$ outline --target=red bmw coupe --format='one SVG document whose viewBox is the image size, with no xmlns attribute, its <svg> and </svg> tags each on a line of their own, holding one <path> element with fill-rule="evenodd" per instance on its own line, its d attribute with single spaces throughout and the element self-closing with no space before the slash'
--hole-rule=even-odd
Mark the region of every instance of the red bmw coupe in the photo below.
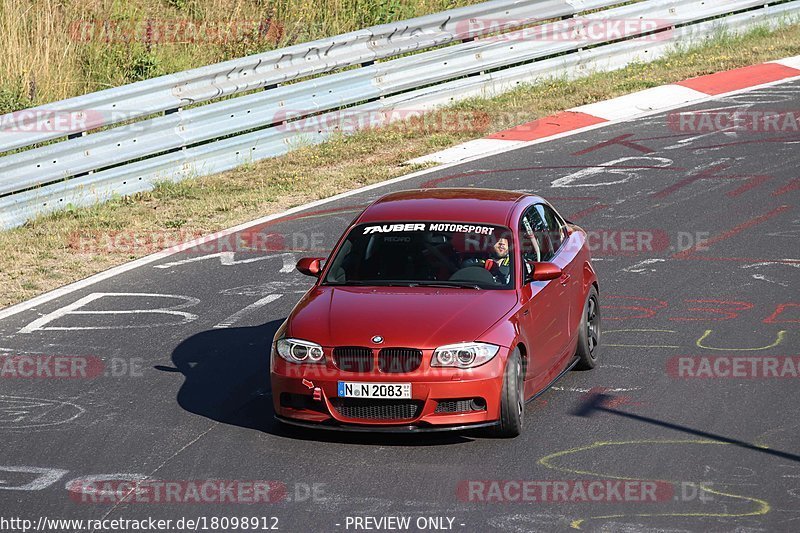
<svg viewBox="0 0 800 533">
<path fill-rule="evenodd" d="M 477 189 L 430 189 L 398 192 L 383 197 L 366 208 L 349 227 L 328 258 L 304 258 L 297 263 L 298 271 L 319 278 L 279 329 L 272 344 L 271 377 L 275 414 L 279 421 L 294 425 L 362 431 L 431 431 L 491 427 L 498 436 L 515 437 L 522 431 L 525 404 L 539 395 L 572 368 L 591 369 L 597 364 L 600 321 L 598 283 L 582 228 L 565 221 L 547 201 L 538 196 L 508 191 Z"/>
</svg>

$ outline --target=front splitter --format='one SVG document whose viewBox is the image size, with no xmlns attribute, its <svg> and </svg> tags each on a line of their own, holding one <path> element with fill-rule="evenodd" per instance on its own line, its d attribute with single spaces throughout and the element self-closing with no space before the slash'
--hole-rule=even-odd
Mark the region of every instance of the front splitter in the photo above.
<svg viewBox="0 0 800 533">
<path fill-rule="evenodd" d="M 426 433 L 456 431 L 462 431 L 493 427 L 498 425 L 500 421 L 485 422 L 470 424 L 459 425 L 437 426 L 399 425 L 398 426 L 368 425 L 364 425 L 333 423 L 317 423 L 305 422 L 281 417 L 276 415 L 275 419 L 286 424 L 309 429 L 316 429 L 349 432 L 374 433 L 398 433 L 402 434 L 411 433 Z"/>
</svg>

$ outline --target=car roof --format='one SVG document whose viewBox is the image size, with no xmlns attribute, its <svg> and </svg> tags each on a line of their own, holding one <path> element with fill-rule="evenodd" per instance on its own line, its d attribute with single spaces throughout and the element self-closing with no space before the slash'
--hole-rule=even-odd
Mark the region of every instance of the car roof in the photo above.
<svg viewBox="0 0 800 533">
<path fill-rule="evenodd" d="M 368 207 L 359 218 L 357 223 L 403 221 L 432 221 L 473 222 L 498 225 L 506 225 L 513 210 L 519 201 L 526 197 L 541 201 L 539 197 L 521 192 L 474 188 L 432 188 L 401 191 L 383 196 Z"/>
</svg>

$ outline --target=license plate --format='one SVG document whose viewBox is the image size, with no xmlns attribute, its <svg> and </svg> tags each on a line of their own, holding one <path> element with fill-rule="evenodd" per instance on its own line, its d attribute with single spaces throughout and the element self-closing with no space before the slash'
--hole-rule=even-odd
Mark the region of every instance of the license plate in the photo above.
<svg viewBox="0 0 800 533">
<path fill-rule="evenodd" d="M 338 397 L 359 398 L 386 399 L 411 399 L 411 383 L 371 383 L 341 382 L 338 382 Z"/>
</svg>

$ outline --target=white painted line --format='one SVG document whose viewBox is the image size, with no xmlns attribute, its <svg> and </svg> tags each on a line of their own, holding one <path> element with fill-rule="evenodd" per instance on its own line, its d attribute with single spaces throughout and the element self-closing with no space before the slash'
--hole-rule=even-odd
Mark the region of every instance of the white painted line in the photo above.
<svg viewBox="0 0 800 533">
<path fill-rule="evenodd" d="M 165 269 L 214 258 L 219 258 L 219 263 L 223 266 L 233 266 L 252 263 L 261 261 L 277 257 L 285 258 L 287 256 L 294 257 L 292 253 L 275 254 L 256 257 L 255 258 L 235 260 L 235 252 L 220 252 L 217 253 L 194 257 L 167 263 L 156 265 L 152 268 Z M 284 267 L 285 269 L 285 260 Z"/>
<path fill-rule="evenodd" d="M 282 294 L 271 294 L 238 311 L 223 321 L 213 326 L 216 329 L 221 329 L 228 328 L 249 313 L 266 305 L 282 297 Z"/>
<path fill-rule="evenodd" d="M 755 274 L 751 276 L 754 278 L 754 279 L 764 281 L 775 284 L 785 287 L 788 287 L 788 283 L 775 281 L 772 280 L 763 275 L 759 274 Z"/>
<path fill-rule="evenodd" d="M 551 388 L 552 390 L 568 392 L 587 393 L 593 390 L 604 389 L 601 391 L 605 393 L 607 392 L 611 393 L 622 392 L 629 392 L 639 390 L 641 390 L 641 387 L 619 388 L 610 388 L 596 387 L 590 388 L 568 387 L 553 386 Z"/>
<path fill-rule="evenodd" d="M 800 259 L 785 258 L 778 261 L 768 261 L 755 263 L 742 266 L 743 269 L 764 266 L 770 266 L 775 265 L 784 266 L 788 266 L 796 268 L 800 268 Z"/>
<path fill-rule="evenodd" d="M 585 113 L 612 121 L 624 119 L 630 119 L 653 111 L 657 111 L 677 105 L 682 105 L 700 100 L 708 97 L 708 94 L 678 85 L 665 85 L 625 95 L 609 100 L 586 105 L 570 109 L 572 111 Z"/>
<path fill-rule="evenodd" d="M 107 270 L 84 279 L 64 286 L 15 305 L 0 310 L 0 320 L 28 310 L 94 284 L 157 261 L 216 238 L 221 238 L 261 224 L 358 194 L 418 177 L 491 156 L 571 136 L 626 121 L 626 118 L 597 124 L 547 137 L 509 146 L 462 160 L 433 167 L 342 193 L 293 208 L 283 212 L 259 218 L 188 242 L 176 247 L 149 255 Z M 706 97 L 698 101 L 691 102 L 692 105 L 724 97 L 731 96 L 793 81 L 800 80 L 799 76 L 744 88 L 727 93 Z M 662 108 L 644 113 L 634 118 L 639 118 L 669 110 L 671 108 Z M 688 104 L 687 103 L 672 106 L 673 110 Z"/>
<path fill-rule="evenodd" d="M 38 474 L 38 477 L 23 485 L 17 486 L 9 486 L 3 487 L 3 490 L 36 491 L 42 490 L 48 487 L 63 477 L 68 471 L 66 470 L 25 466 L 0 466 L 0 472 L 24 473 L 31 474 Z M 7 485 L 7 481 L 3 479 L 2 484 Z"/>
<path fill-rule="evenodd" d="M 633 265 L 623 268 L 622 271 L 632 273 L 641 273 L 647 271 L 654 272 L 657 270 L 653 268 L 645 268 L 649 265 L 661 262 L 665 262 L 667 259 L 659 258 L 654 258 L 641 261 Z"/>
<path fill-rule="evenodd" d="M 298 261 L 293 253 L 286 253 L 282 255 L 283 265 L 279 273 L 291 273 L 295 270 L 296 264 Z"/>
<path fill-rule="evenodd" d="M 440 163 L 451 163 L 463 160 L 472 157 L 489 153 L 498 150 L 518 146 L 525 143 L 525 141 L 514 141 L 498 139 L 476 139 L 478 140 L 469 141 L 444 150 L 410 160 L 405 163 L 409 164 Z"/>
<path fill-rule="evenodd" d="M 770 63 L 774 63 L 793 68 L 800 70 L 800 55 L 787 58 L 768 62 Z"/>
<path fill-rule="evenodd" d="M 673 160 L 668 158 L 648 156 L 627 156 L 588 167 L 551 181 L 551 188 L 598 187 L 626 183 L 640 178 L 636 171 L 626 168 L 612 168 L 619 165 L 626 166 L 635 166 L 644 165 L 656 167 L 667 168 L 673 164 Z M 590 181 L 601 175 L 605 181 Z"/>
<path fill-rule="evenodd" d="M 65 331 L 88 330 L 130 329 L 144 327 L 150 328 L 161 324 L 136 325 L 130 324 L 111 326 L 84 326 L 62 327 L 44 327 L 44 325 L 67 315 L 119 315 L 142 314 L 162 314 L 181 317 L 182 321 L 178 323 L 170 323 L 166 325 L 182 325 L 196 320 L 199 316 L 179 310 L 194 306 L 200 303 L 199 299 L 192 297 L 180 295 L 149 293 L 92 293 L 74 302 L 45 315 L 40 317 L 22 328 L 19 333 L 27 334 L 35 331 L 54 330 Z M 183 300 L 182 304 L 163 308 L 145 309 L 83 311 L 78 310 L 90 303 L 106 297 L 165 298 Z"/>
</svg>

